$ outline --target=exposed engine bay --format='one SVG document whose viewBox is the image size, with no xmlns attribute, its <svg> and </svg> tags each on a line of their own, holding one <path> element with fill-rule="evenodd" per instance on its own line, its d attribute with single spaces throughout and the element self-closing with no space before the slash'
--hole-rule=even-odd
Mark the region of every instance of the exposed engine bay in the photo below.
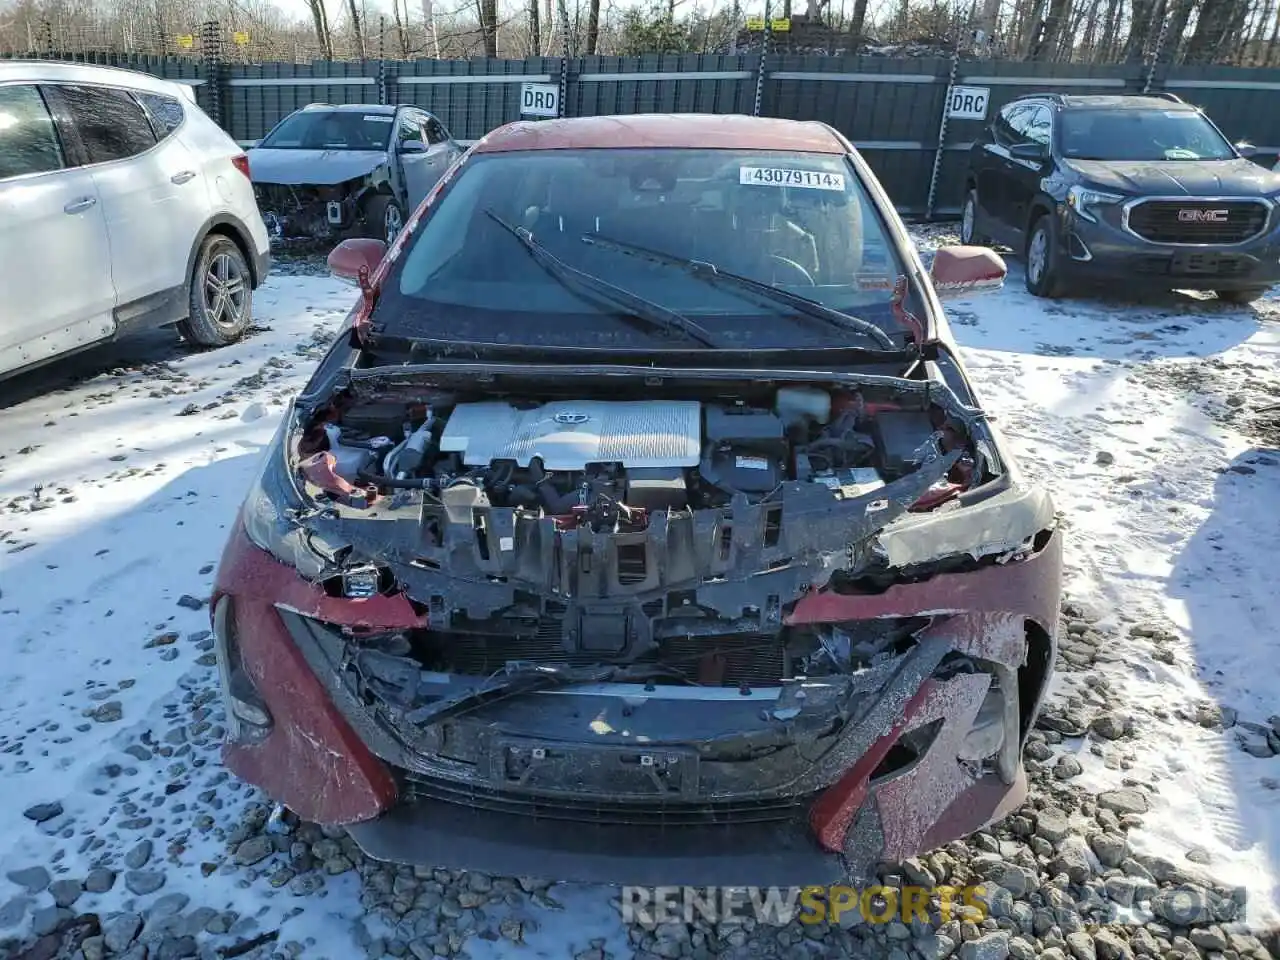
<svg viewBox="0 0 1280 960">
<path fill-rule="evenodd" d="M 866 495 L 942 456 L 956 444 L 932 411 L 903 409 L 868 410 L 862 397 L 802 387 L 778 389 L 772 406 L 678 400 L 612 401 L 465 401 L 447 408 L 362 404 L 346 408 L 338 423 L 324 425 L 326 443 L 338 477 L 365 488 L 365 497 L 390 489 L 421 489 L 446 510 L 467 507 L 513 508 L 530 517 L 552 517 L 560 528 L 585 526 L 593 530 L 643 529 L 651 513 L 724 508 L 739 494 L 752 503 L 767 499 L 788 482 L 818 484 L 836 500 Z M 973 457 L 959 457 L 950 476 L 939 481 L 921 506 L 935 506 L 960 492 L 974 469 Z"/>
<path fill-rule="evenodd" d="M 427 613 L 432 626 L 409 639 L 416 659 L 430 669 L 486 677 L 514 662 L 578 666 L 662 664 L 656 682 L 778 683 L 790 677 L 852 672 L 897 649 L 921 625 L 890 621 L 784 630 L 786 612 L 809 590 L 834 584 L 854 591 L 876 591 L 912 572 L 892 569 L 875 535 L 896 520 L 952 511 L 968 490 L 1001 475 L 980 420 L 935 385 L 880 378 L 861 389 L 811 383 L 762 385 L 727 398 L 719 388 L 653 391 L 651 399 L 563 399 L 569 385 L 519 395 L 440 384 L 359 380 L 314 413 L 293 447 L 302 492 L 316 505 L 307 522 L 310 545 L 334 560 L 315 577 L 337 596 L 358 597 L 401 590 Z M 1016 541 L 975 552 L 972 543 L 931 565 L 933 569 L 959 569 L 1028 547 Z"/>
</svg>

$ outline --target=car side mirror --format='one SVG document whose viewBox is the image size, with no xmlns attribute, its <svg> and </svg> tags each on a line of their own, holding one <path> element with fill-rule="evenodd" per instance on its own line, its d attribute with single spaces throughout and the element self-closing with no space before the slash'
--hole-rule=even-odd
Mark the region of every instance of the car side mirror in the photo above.
<svg viewBox="0 0 1280 960">
<path fill-rule="evenodd" d="M 1258 155 L 1259 151 L 1255 145 L 1247 141 L 1242 141 L 1234 144 L 1234 148 L 1241 157 L 1247 159 L 1253 159 Z"/>
<path fill-rule="evenodd" d="M 327 264 L 331 274 L 336 278 L 358 285 L 363 271 L 367 271 L 367 275 L 371 276 L 385 255 L 388 246 L 382 241 L 370 238 L 354 238 L 343 241 L 334 248 L 327 257 Z"/>
<path fill-rule="evenodd" d="M 1009 149 L 1010 156 L 1014 159 L 1037 162 L 1041 162 L 1046 158 L 1047 152 L 1043 144 L 1032 141 L 1012 145 Z"/>
<path fill-rule="evenodd" d="M 417 140 L 406 140 L 400 142 L 398 149 L 400 153 L 419 153 L 426 152 L 427 146 L 423 141 Z"/>
<path fill-rule="evenodd" d="M 931 280 L 939 299 L 954 299 L 1000 289 L 1003 285 L 1007 272 L 1006 264 L 1002 258 L 989 248 L 974 246 L 950 246 L 941 248 L 935 254 L 930 272 Z"/>
</svg>

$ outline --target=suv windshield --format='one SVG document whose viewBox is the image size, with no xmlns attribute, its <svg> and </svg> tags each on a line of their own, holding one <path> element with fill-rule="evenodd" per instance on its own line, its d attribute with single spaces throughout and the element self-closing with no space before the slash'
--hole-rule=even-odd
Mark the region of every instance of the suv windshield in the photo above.
<svg viewBox="0 0 1280 960">
<path fill-rule="evenodd" d="M 1202 114 L 1193 110 L 1084 109 L 1063 111 L 1060 116 L 1060 142 L 1063 156 L 1070 159 L 1120 161 L 1173 161 L 1228 160 L 1236 157 L 1232 147 Z"/>
<path fill-rule="evenodd" d="M 354 111 L 326 111 L 308 110 L 298 112 L 286 118 L 258 144 L 259 148 L 279 149 L 366 150 L 387 150 L 395 118 L 390 114 L 365 114 Z"/>
<path fill-rule="evenodd" d="M 705 344 L 743 349 L 848 346 L 877 350 L 889 343 L 833 312 L 866 320 L 903 342 L 891 308 L 894 282 L 905 271 L 878 213 L 846 158 L 835 155 L 688 149 L 590 149 L 478 154 L 459 171 L 385 282 L 373 320 L 389 334 L 494 343 L 575 346 L 641 346 L 649 349 L 663 332 L 653 321 L 655 307 L 671 326 L 697 329 Z M 649 323 L 634 323 L 637 303 L 648 307 Z M 598 280 L 609 284 L 608 297 L 589 296 Z M 704 267 L 689 268 L 686 260 L 715 265 L 721 277 Z M 778 289 L 815 303 L 772 296 Z"/>
</svg>

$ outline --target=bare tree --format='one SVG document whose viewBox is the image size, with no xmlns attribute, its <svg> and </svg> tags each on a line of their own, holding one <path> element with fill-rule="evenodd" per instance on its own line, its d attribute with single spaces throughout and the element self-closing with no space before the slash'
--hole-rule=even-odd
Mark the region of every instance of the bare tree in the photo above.
<svg viewBox="0 0 1280 960">
<path fill-rule="evenodd" d="M 392 12 L 396 35 L 398 51 L 402 59 L 407 59 L 409 55 L 409 38 L 407 26 L 407 7 L 405 8 L 403 16 L 401 8 L 402 0 L 392 0 Z"/>
<path fill-rule="evenodd" d="M 1070 6 L 1070 0 L 1050 0 L 1047 14 L 1041 24 L 1036 38 L 1029 51 L 1029 59 L 1037 61 L 1051 60 L 1054 56 Z"/>
<path fill-rule="evenodd" d="M 316 39 L 325 58 L 333 59 L 333 42 L 326 10 L 324 4 L 324 0 L 307 0 L 312 16 L 314 24 Z"/>
<path fill-rule="evenodd" d="M 1187 44 L 1184 60 L 1190 64 L 1205 64 L 1213 62 L 1220 49 L 1232 34 L 1232 28 L 1248 9 L 1245 0 L 1204 0 L 1199 10 L 1196 29 Z"/>
<path fill-rule="evenodd" d="M 354 44 L 358 57 L 362 60 L 367 59 L 367 51 L 361 16 L 357 4 L 357 0 L 347 0 L 348 10 L 351 21 L 351 27 Z"/>
<path fill-rule="evenodd" d="M 854 6 L 849 23 L 848 32 L 855 42 L 859 42 L 865 34 L 866 18 L 868 0 L 855 0 Z"/>
<path fill-rule="evenodd" d="M 476 0 L 481 35 L 483 40 L 484 56 L 491 58 L 497 58 L 497 0 Z"/>
<path fill-rule="evenodd" d="M 589 6 L 585 50 L 586 56 L 594 56 L 597 52 L 599 37 L 600 0 L 589 0 Z"/>
</svg>

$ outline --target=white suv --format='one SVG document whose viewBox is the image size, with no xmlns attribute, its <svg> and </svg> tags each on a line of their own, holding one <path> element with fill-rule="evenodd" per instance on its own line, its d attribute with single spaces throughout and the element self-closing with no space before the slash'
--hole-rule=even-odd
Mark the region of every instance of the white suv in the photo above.
<svg viewBox="0 0 1280 960">
<path fill-rule="evenodd" d="M 0 377 L 144 327 L 176 323 L 189 342 L 214 347 L 238 340 L 250 323 L 253 292 L 269 268 L 268 235 L 256 204 L 244 151 L 196 105 L 190 86 L 126 70 L 44 61 L 0 61 L 0 328 Z"/>
</svg>

